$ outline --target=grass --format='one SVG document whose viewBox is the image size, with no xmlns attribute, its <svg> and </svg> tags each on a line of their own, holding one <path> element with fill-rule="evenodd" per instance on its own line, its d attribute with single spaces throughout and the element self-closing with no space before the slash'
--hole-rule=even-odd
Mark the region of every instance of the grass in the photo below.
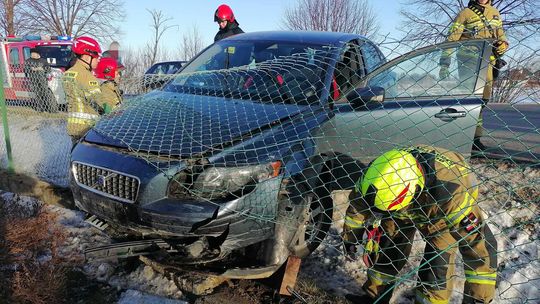
<svg viewBox="0 0 540 304">
<path fill-rule="evenodd" d="M 46 211 L 41 204 L 28 205 L 8 204 L 0 199 L 0 249 L 0 303 L 28 303 L 32 304 L 57 303 L 64 303 L 66 292 L 68 269 L 74 264 L 75 258 L 68 256 L 63 256 L 60 249 L 66 238 L 65 232 L 56 223 L 57 215 Z"/>
</svg>

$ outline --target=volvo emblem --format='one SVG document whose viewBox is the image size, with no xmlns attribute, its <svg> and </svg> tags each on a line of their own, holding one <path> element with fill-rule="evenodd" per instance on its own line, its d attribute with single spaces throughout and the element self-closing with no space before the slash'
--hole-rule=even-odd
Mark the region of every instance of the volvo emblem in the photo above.
<svg viewBox="0 0 540 304">
<path fill-rule="evenodd" d="M 101 188 L 105 188 L 106 184 L 107 177 L 102 175 L 98 175 L 97 178 L 97 183 Z"/>
</svg>

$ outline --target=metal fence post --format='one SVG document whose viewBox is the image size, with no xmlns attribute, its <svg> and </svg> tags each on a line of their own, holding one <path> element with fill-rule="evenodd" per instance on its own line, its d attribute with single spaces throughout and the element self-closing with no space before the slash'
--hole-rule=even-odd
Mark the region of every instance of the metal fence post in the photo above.
<svg viewBox="0 0 540 304">
<path fill-rule="evenodd" d="M 0 109 L 2 117 L 3 128 L 4 132 L 4 137 L 6 145 L 7 158 L 8 162 L 8 173 L 14 173 L 13 161 L 12 157 L 11 144 L 9 130 L 9 125 L 7 119 L 7 110 L 4 91 L 4 87 L 3 85 L 0 91 Z M 0 83 L 4 84 L 3 74 L 5 73 L 0 73 Z M 2 70 L 4 66 L 2 63 Z"/>
</svg>

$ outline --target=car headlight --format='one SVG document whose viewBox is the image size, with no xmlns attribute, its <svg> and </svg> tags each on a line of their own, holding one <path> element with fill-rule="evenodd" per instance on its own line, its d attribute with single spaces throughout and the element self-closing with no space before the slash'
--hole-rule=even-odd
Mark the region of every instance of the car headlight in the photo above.
<svg viewBox="0 0 540 304">
<path fill-rule="evenodd" d="M 189 192 L 191 196 L 209 199 L 218 199 L 230 197 L 235 198 L 240 197 L 253 189 L 256 184 L 277 176 L 280 174 L 281 162 L 272 162 L 274 163 L 253 166 L 233 167 L 208 167 L 197 176 Z"/>
</svg>

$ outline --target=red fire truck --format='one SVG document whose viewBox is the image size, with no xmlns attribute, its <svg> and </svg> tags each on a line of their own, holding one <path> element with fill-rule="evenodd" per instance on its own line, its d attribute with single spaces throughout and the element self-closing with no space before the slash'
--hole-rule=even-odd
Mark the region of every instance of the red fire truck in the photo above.
<svg viewBox="0 0 540 304">
<path fill-rule="evenodd" d="M 62 36 L 43 37 L 41 36 L 26 36 L 24 37 L 10 37 L 2 39 L 0 51 L 4 52 L 3 56 L 6 60 L 7 72 L 8 80 L 10 85 L 5 90 L 5 96 L 8 103 L 15 104 L 31 104 L 34 94 L 30 91 L 27 78 L 24 72 L 24 61 L 30 57 L 30 49 L 35 47 L 43 58 L 45 58 L 50 65 L 52 70 L 48 78 L 48 84 L 49 88 L 55 96 L 57 104 L 54 108 L 65 106 L 66 103 L 61 80 L 63 72 L 68 68 L 73 57 L 71 49 L 73 42 L 70 37 Z"/>
</svg>

